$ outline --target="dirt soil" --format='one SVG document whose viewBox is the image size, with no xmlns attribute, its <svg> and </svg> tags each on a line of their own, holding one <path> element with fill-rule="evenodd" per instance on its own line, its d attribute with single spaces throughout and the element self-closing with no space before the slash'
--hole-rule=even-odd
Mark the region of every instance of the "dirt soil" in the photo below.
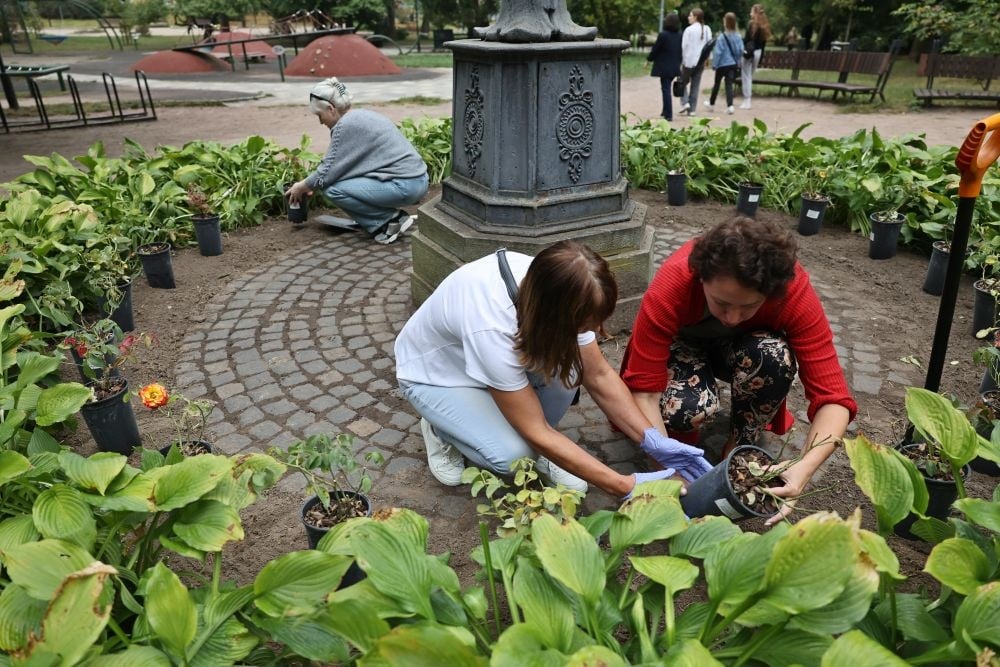
<svg viewBox="0 0 1000 667">
<path fill-rule="evenodd" d="M 815 280 L 864 304 L 862 312 L 849 311 L 841 321 L 845 335 L 865 335 L 888 363 L 913 357 L 927 363 L 940 299 L 921 292 L 927 260 L 926 252 L 902 248 L 895 259 L 878 262 L 867 258 L 867 239 L 841 228 L 827 228 L 817 236 L 800 238 L 800 258 Z M 258 228 L 227 234 L 224 255 L 202 258 L 195 249 L 180 249 L 174 257 L 178 286 L 176 290 L 154 290 L 137 280 L 133 297 L 137 321 L 158 339 L 157 345 L 141 353 L 141 363 L 125 371 L 138 387 L 153 380 L 170 385 L 184 335 L 205 319 L 201 308 L 243 272 L 265 260 L 297 251 L 328 232 L 313 223 L 290 235 L 288 221 L 273 219 Z M 0 161 L 0 178 L 7 179 L 26 170 L 27 164 L 18 158 L 24 153 L 77 155 L 99 137 L 114 151 L 123 136 L 132 136 L 146 146 L 195 138 L 229 141 L 257 133 L 270 137 L 278 135 L 292 145 L 306 128 L 316 137 L 318 151 L 326 144 L 313 118 L 304 109 L 249 108 L 215 109 L 166 109 L 158 122 L 123 128 L 99 128 L 85 132 L 58 132 L 6 137 Z M 306 548 L 306 536 L 297 518 L 302 496 L 284 486 L 244 512 L 246 540 L 226 550 L 226 574 L 243 582 L 250 581 L 267 561 L 288 550 Z M 972 309 L 972 282 L 966 275 L 960 293 L 941 387 L 967 402 L 974 398 L 983 370 L 970 361 L 976 342 L 968 332 Z M 836 453 L 815 485 L 827 490 L 802 501 L 802 507 L 834 510 L 845 516 L 862 506 L 867 527 L 873 527 L 874 514 L 855 484 L 844 453 Z M 904 430 L 903 385 L 885 379 L 879 394 L 863 401 L 854 428 L 880 443 L 898 442 Z M 662 229 L 681 224 L 702 230 L 733 213 L 730 205 L 693 202 L 683 208 L 667 208 L 662 192 L 632 191 L 633 198 L 648 205 L 647 221 Z M 479 541 L 473 512 L 464 511 L 459 519 L 441 518 L 431 526 L 431 553 L 451 552 L 462 581 L 470 584 L 475 567 L 467 555 Z M 448 502 L 475 504 L 464 489 L 454 492 L 435 485 L 430 477 L 426 487 L 380 484 L 373 496 L 375 506 L 407 505 L 409 499 L 450 493 Z M 905 573 L 914 577 L 908 584 L 928 583 L 919 576 L 929 547 L 892 537 Z M 141 429 L 148 443 L 169 443 L 169 427 L 147 412 L 137 410 Z M 968 486 L 971 495 L 987 498 L 998 479 L 974 475 Z M 618 365 L 626 340 L 622 336 L 603 345 L 612 365 Z M 783 117 L 782 124 L 791 128 L 811 117 L 811 107 L 801 102 L 795 117 Z M 424 108 L 398 106 L 384 109 L 393 118 L 423 114 Z M 763 210 L 757 215 L 794 229 L 793 217 Z M 895 117 L 897 133 L 918 129 L 928 118 L 909 123 Z M 609 498 L 593 493 L 586 508 L 609 507 Z M 792 402 L 802 409 L 801 388 L 795 387 Z M 743 524 L 750 529 L 762 529 L 759 521 Z M 866 117 L 862 126 L 869 126 L 876 117 Z M 657 92 L 648 81 L 648 96 Z"/>
</svg>

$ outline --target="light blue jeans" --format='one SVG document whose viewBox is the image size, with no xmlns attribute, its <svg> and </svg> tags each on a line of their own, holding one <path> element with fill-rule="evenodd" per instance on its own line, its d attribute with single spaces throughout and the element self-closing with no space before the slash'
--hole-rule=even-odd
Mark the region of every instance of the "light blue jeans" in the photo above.
<svg viewBox="0 0 1000 667">
<path fill-rule="evenodd" d="M 427 174 L 416 178 L 382 181 L 374 178 L 360 177 L 336 182 L 323 190 L 323 194 L 328 201 L 344 211 L 371 235 L 375 235 L 384 224 L 394 216 L 400 207 L 417 203 L 427 192 L 429 183 Z"/>
<path fill-rule="evenodd" d="M 458 448 L 460 452 L 476 466 L 501 475 L 509 475 L 513 461 L 523 457 L 537 458 L 537 454 L 505 418 L 487 389 L 468 387 L 444 387 L 400 381 L 401 393 L 411 403 L 418 413 L 430 423 L 439 437 Z M 576 388 L 566 388 L 558 378 L 544 385 L 535 374 L 529 374 L 529 380 L 540 401 L 546 421 L 555 428 L 569 408 L 576 393 Z"/>
</svg>

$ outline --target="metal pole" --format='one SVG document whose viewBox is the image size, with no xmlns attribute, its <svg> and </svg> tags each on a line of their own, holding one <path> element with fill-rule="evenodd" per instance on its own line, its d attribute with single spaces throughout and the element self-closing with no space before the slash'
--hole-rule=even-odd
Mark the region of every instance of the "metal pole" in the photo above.
<svg viewBox="0 0 1000 667">
<path fill-rule="evenodd" d="M 2 53 L 0 53 L 0 83 L 2 86 L 8 105 L 12 110 L 16 110 L 20 108 L 14 88 L 10 79 L 6 72 L 6 67 L 3 62 Z"/>
<path fill-rule="evenodd" d="M 658 29 L 658 33 L 663 31 L 664 22 L 665 0 L 660 0 L 659 18 Z"/>
</svg>

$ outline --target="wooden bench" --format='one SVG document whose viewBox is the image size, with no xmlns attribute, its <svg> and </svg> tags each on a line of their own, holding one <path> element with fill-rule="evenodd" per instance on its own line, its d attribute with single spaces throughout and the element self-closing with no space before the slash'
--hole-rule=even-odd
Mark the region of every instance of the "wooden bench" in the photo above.
<svg viewBox="0 0 1000 667">
<path fill-rule="evenodd" d="M 913 95 L 928 107 L 935 99 L 958 100 L 993 101 L 1000 103 L 1000 90 L 990 90 L 990 85 L 994 79 L 1000 78 L 1000 56 L 966 56 L 954 54 L 940 54 L 940 42 L 935 41 L 932 51 L 923 62 L 919 73 L 927 75 L 926 88 L 914 88 Z M 979 83 L 979 88 L 935 88 L 934 84 L 935 78 L 944 78 L 973 80 Z"/>
<path fill-rule="evenodd" d="M 789 51 L 766 51 L 761 61 L 757 76 L 753 80 L 753 85 L 777 85 L 780 94 L 786 87 L 791 94 L 798 94 L 800 89 L 817 90 L 817 98 L 825 91 L 832 92 L 834 101 L 840 95 L 870 94 L 870 103 L 878 96 L 885 102 L 884 88 L 891 73 L 892 67 L 902 42 L 896 39 L 888 52 L 840 51 L 807 51 L 803 50 Z M 762 70 L 791 70 L 790 78 L 768 78 Z M 855 81 L 847 82 L 851 74 L 874 77 L 862 83 Z M 818 77 L 810 79 L 801 79 L 802 73 L 828 73 L 826 78 Z"/>
<path fill-rule="evenodd" d="M 4 65 L 4 73 L 8 76 L 32 79 L 57 73 L 60 90 L 65 91 L 66 87 L 63 76 L 63 72 L 69 71 L 70 65 L 31 66 L 15 65 Z"/>
</svg>

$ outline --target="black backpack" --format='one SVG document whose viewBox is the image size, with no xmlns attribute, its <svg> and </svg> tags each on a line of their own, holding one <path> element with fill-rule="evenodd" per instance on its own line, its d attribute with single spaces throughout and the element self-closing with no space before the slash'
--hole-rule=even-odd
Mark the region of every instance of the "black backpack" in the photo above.
<svg viewBox="0 0 1000 667">
<path fill-rule="evenodd" d="M 714 35 L 704 46 L 701 52 L 695 69 L 701 68 L 712 52 L 718 38 Z"/>
</svg>

